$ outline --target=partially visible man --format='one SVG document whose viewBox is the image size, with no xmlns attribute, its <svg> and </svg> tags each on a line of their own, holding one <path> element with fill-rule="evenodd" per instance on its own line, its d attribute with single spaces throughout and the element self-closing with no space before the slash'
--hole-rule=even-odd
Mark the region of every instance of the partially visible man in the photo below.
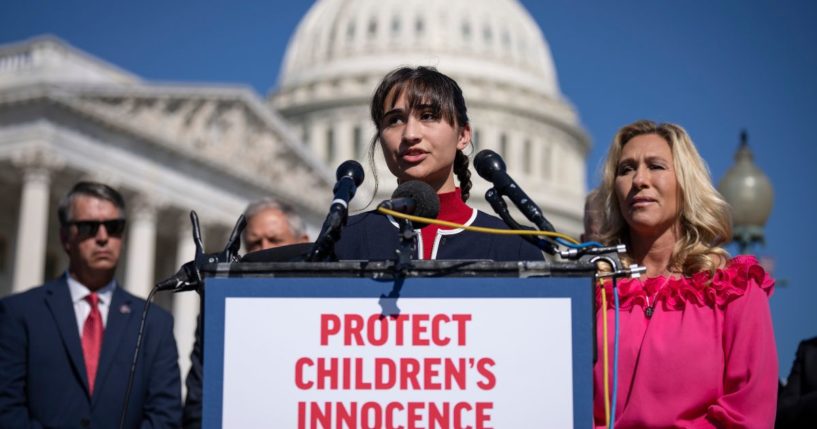
<svg viewBox="0 0 817 429">
<path fill-rule="evenodd" d="M 817 336 L 800 342 L 796 353 L 796 357 L 787 380 L 787 384 L 779 388 L 777 415 L 775 428 L 779 429 L 798 428 L 817 428 Z"/>
<path fill-rule="evenodd" d="M 263 198 L 249 204 L 244 213 L 247 224 L 242 236 L 246 252 L 256 252 L 273 248 L 308 242 L 309 239 L 302 219 L 290 206 L 270 198 Z M 191 367 L 186 379 L 187 394 L 184 406 L 183 428 L 188 429 L 196 429 L 201 427 L 202 419 L 202 383 L 203 365 L 201 339 L 201 318 L 198 318 L 196 332 L 196 338 L 191 356 Z"/>
<path fill-rule="evenodd" d="M 585 202 L 583 223 L 584 225 L 584 231 L 580 237 L 581 242 L 596 241 L 600 239 L 599 235 L 603 225 L 602 225 L 604 205 L 599 192 L 598 189 L 593 189 L 587 194 Z"/>
<path fill-rule="evenodd" d="M 59 204 L 60 239 L 69 259 L 69 267 L 61 277 L 49 283 L 0 300 L 0 428 L 76 427 L 119 428 L 142 311 L 146 302 L 126 292 L 113 278 L 119 260 L 126 220 L 124 200 L 118 192 L 106 185 L 90 182 L 79 182 Z M 180 378 L 171 315 L 160 308 L 154 308 L 148 314 L 125 423 L 125 428 L 177 428 L 181 418 Z"/>
<path fill-rule="evenodd" d="M 300 216 L 288 205 L 278 202 L 271 198 L 263 198 L 249 204 L 244 213 L 247 225 L 243 233 L 243 242 L 248 253 L 286 245 L 308 242 L 308 237 L 306 233 L 304 223 Z"/>
</svg>

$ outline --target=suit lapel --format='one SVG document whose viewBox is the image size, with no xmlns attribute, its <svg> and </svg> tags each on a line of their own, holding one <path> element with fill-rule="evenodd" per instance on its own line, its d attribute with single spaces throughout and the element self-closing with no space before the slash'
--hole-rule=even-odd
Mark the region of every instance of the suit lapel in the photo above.
<svg viewBox="0 0 817 429">
<path fill-rule="evenodd" d="M 104 333 L 98 372 L 96 378 L 96 386 L 102 386 L 109 372 L 114 360 L 126 334 L 130 319 L 134 310 L 132 299 L 127 293 L 123 291 L 121 285 L 117 284 L 113 294 L 111 303 L 109 309 Z M 128 362 L 128 368 L 130 368 L 130 359 L 132 359 L 132 352 L 127 356 Z M 100 390 L 95 388 L 95 392 Z"/>
<path fill-rule="evenodd" d="M 54 319 L 61 336 L 62 341 L 70 358 L 76 376 L 81 380 L 85 387 L 87 394 L 88 388 L 87 373 L 84 362 L 80 337 L 77 328 L 77 322 L 73 304 L 65 276 L 62 276 L 57 280 L 47 284 L 46 303 Z"/>
</svg>

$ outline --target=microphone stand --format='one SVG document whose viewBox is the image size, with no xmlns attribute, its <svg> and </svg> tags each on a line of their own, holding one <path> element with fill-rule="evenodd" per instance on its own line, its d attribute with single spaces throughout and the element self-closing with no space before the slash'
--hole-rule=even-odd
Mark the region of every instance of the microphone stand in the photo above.
<svg viewBox="0 0 817 429">
<path fill-rule="evenodd" d="M 404 277 L 411 266 L 411 259 L 416 249 L 416 235 L 411 221 L 404 219 L 396 219 L 400 228 L 399 235 L 400 241 L 398 246 L 395 250 L 395 272 L 398 277 Z"/>
<path fill-rule="evenodd" d="M 182 265 L 178 272 L 169 278 L 158 282 L 152 289 L 146 301 L 139 327 L 136 344 L 132 361 L 122 409 L 120 416 L 120 429 L 124 428 L 142 342 L 144 328 L 148 311 L 155 293 L 159 291 L 170 290 L 174 292 L 180 292 L 194 290 L 200 295 L 200 317 L 203 323 L 205 307 L 204 289 L 200 271 L 204 265 L 215 263 L 235 262 L 239 260 L 238 252 L 241 246 L 240 236 L 246 226 L 246 220 L 243 214 L 238 219 L 223 251 L 218 253 L 205 254 L 199 220 L 195 211 L 191 211 L 190 215 L 193 239 L 196 248 L 194 259 Z M 204 326 L 202 325 L 197 338 L 202 350 L 202 366 L 204 357 Z"/>
<path fill-rule="evenodd" d="M 339 165 L 336 171 L 336 182 L 333 190 L 334 198 L 319 235 L 310 251 L 305 258 L 306 262 L 337 261 L 333 245 L 341 238 L 341 229 L 346 225 L 349 203 L 355 195 L 357 188 L 364 181 L 364 174 L 362 166 L 356 161 L 348 160 Z"/>
<path fill-rule="evenodd" d="M 485 197 L 493 209 L 511 229 L 524 230 L 533 230 L 533 228 L 520 225 L 512 216 L 509 211 L 507 205 L 498 191 L 492 187 L 486 192 Z M 553 245 L 549 241 L 529 235 L 522 235 L 521 237 L 535 246 L 552 254 L 554 251 Z"/>
<path fill-rule="evenodd" d="M 313 262 L 337 260 L 334 250 L 335 243 L 340 239 L 342 226 L 345 224 L 345 217 L 336 212 L 331 212 L 327 217 L 322 228 L 322 230 L 310 251 L 306 257 L 306 261 Z"/>
<path fill-rule="evenodd" d="M 511 229 L 522 230 L 532 230 L 532 228 L 520 225 L 511 215 L 506 204 L 501 195 L 493 186 L 486 192 L 485 197 L 493 209 Z M 552 243 L 547 240 L 528 235 L 522 235 L 521 237 L 535 246 L 551 254 L 555 254 L 555 249 Z"/>
</svg>

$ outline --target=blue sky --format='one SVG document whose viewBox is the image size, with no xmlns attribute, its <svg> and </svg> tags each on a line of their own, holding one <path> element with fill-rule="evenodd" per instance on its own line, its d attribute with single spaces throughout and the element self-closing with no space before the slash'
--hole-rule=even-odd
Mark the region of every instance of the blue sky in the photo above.
<svg viewBox="0 0 817 429">
<path fill-rule="evenodd" d="M 643 117 L 679 123 L 689 131 L 710 168 L 717 183 L 732 162 L 740 130 L 746 127 L 756 163 L 769 175 L 775 190 L 775 205 L 766 229 L 767 244 L 755 252 L 775 260 L 774 276 L 782 280 L 771 301 L 782 374 L 787 375 L 799 340 L 817 335 L 817 286 L 808 271 L 808 244 L 817 242 L 811 219 L 817 211 L 817 168 L 817 142 L 812 131 L 817 117 L 817 1 L 725 0 L 585 2 L 524 0 L 524 4 L 543 30 L 552 50 L 562 91 L 575 106 L 595 145 L 588 159 L 588 182 L 591 187 L 598 182 L 597 167 L 613 134 L 621 125 Z M 312 2 L 158 1 L 121 2 L 106 0 L 6 0 L 0 3 L 0 44 L 51 33 L 92 54 L 149 80 L 247 84 L 263 96 L 276 86 L 278 71 L 289 38 Z"/>
</svg>

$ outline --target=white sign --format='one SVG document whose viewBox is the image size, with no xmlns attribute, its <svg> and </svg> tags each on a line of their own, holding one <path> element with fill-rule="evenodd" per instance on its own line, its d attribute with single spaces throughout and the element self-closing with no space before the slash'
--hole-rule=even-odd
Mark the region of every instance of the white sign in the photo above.
<svg viewBox="0 0 817 429">
<path fill-rule="evenodd" d="M 569 298 L 400 298 L 401 315 L 397 317 L 380 317 L 380 308 L 373 298 L 227 298 L 225 311 L 223 409 L 223 427 L 230 428 L 453 428 L 567 428 L 573 426 L 571 307 Z"/>
</svg>

